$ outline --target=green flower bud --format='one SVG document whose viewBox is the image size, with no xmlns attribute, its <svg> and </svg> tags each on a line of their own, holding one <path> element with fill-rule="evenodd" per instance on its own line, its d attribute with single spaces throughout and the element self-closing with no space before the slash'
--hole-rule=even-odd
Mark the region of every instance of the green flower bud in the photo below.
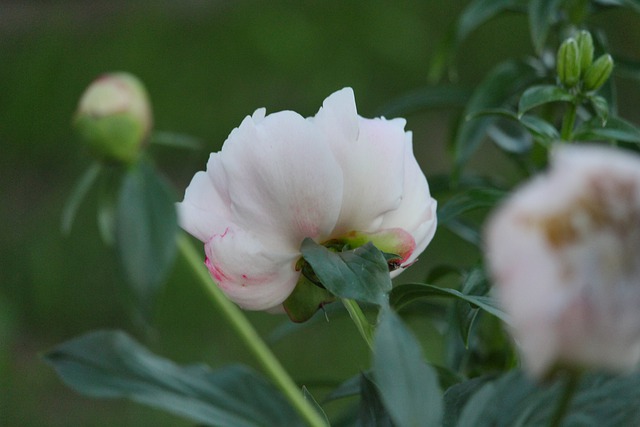
<svg viewBox="0 0 640 427">
<path fill-rule="evenodd" d="M 588 91 L 594 91 L 601 87 L 607 80 L 610 76 L 613 68 L 613 60 L 610 54 L 604 54 L 597 59 L 586 71 L 584 77 L 584 88 Z"/>
<path fill-rule="evenodd" d="M 558 50 L 557 57 L 557 71 L 561 83 L 568 87 L 573 87 L 578 83 L 580 76 L 580 61 L 578 45 L 575 39 L 569 38 L 563 42 Z"/>
<path fill-rule="evenodd" d="M 593 40 L 591 35 L 587 30 L 583 30 L 578 33 L 576 39 L 579 51 L 580 63 L 581 74 L 583 75 L 592 63 L 593 60 L 594 50 Z"/>
<path fill-rule="evenodd" d="M 147 93 L 142 83 L 133 75 L 126 73 L 119 72 L 106 74 L 98 78 L 86 89 L 81 98 L 74 119 L 74 125 L 80 136 L 96 155 L 107 160 L 128 163 L 136 159 L 141 149 L 143 142 L 150 132 L 152 124 L 152 115 Z"/>
</svg>

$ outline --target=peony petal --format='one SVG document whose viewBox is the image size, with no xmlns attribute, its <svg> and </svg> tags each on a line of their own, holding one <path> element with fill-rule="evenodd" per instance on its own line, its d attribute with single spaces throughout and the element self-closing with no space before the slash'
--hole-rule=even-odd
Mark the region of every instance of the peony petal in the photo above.
<svg viewBox="0 0 640 427">
<path fill-rule="evenodd" d="M 219 286 L 229 298 L 243 308 L 250 310 L 267 310 L 279 306 L 290 294 L 296 285 L 299 275 L 295 268 L 295 263 L 300 255 L 295 253 L 275 253 L 270 247 L 266 248 L 260 241 L 250 234 L 232 224 L 228 224 L 223 233 L 214 235 L 205 245 L 205 252 L 207 256 L 206 264 L 212 276 Z"/>
<path fill-rule="evenodd" d="M 276 239 L 287 244 L 287 249 L 298 248 L 304 237 L 316 238 L 329 235 L 334 227 L 339 214 L 342 197 L 343 178 L 341 170 L 326 142 L 313 124 L 294 112 L 284 111 L 269 115 L 256 121 L 249 117 L 230 135 L 221 152 L 222 160 L 227 177 L 232 214 L 236 223 L 246 229 L 250 229 L 264 241 Z"/>
<path fill-rule="evenodd" d="M 588 146 L 562 146 L 553 153 L 550 172 L 536 178 L 518 190 L 493 215 L 486 230 L 487 258 L 501 303 L 513 319 L 511 332 L 521 347 L 525 366 L 533 376 L 541 376 L 557 363 L 586 367 L 596 367 L 622 371 L 633 368 L 640 358 L 640 323 L 636 310 L 640 303 L 640 293 L 637 286 L 640 269 L 637 254 L 640 250 L 640 157 L 629 152 L 608 148 Z"/>
<path fill-rule="evenodd" d="M 437 218 L 436 213 L 437 203 L 431 196 L 427 181 L 413 153 L 412 134 L 407 131 L 404 141 L 404 180 L 402 201 L 398 207 L 384 215 L 381 228 L 402 228 L 413 236 L 416 246 L 414 251 L 406 261 L 406 265 L 412 264 L 423 251 L 434 237 L 437 226 Z M 392 272 L 393 277 L 397 276 L 403 269 Z"/>
<path fill-rule="evenodd" d="M 195 237 L 204 242 L 208 241 L 214 234 L 221 232 L 221 225 L 231 220 L 230 200 L 226 190 L 226 178 L 220 160 L 220 153 L 212 153 L 207 166 L 207 172 L 197 172 L 186 190 L 183 202 L 177 204 L 178 215 L 180 226 Z"/>
<path fill-rule="evenodd" d="M 403 146 L 405 121 L 401 119 L 390 120 L 380 119 L 366 119 L 358 117 L 353 92 L 349 87 L 333 94 L 326 99 L 322 107 L 313 120 L 327 135 L 332 149 L 344 173 L 344 189 L 342 207 L 334 235 L 338 235 L 355 229 L 360 231 L 371 232 L 379 228 L 383 214 L 397 207 L 402 197 L 404 152 Z"/>
</svg>

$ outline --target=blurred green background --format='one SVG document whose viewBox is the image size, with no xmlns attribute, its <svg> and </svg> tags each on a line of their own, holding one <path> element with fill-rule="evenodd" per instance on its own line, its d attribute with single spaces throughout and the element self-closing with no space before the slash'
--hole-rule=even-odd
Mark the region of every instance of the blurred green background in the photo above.
<svg viewBox="0 0 640 427">
<path fill-rule="evenodd" d="M 155 351 L 180 363 L 205 362 L 215 368 L 233 362 L 254 363 L 179 258 L 156 306 L 153 333 L 143 333 L 129 307 L 113 252 L 101 242 L 95 220 L 96 198 L 90 196 L 82 206 L 70 236 L 63 236 L 59 227 L 62 208 L 75 180 L 92 161 L 75 139 L 69 124 L 80 94 L 95 77 L 103 72 L 121 70 L 136 74 L 145 82 L 153 103 L 156 129 L 190 134 L 205 141 L 206 148 L 196 152 L 157 147 L 152 150 L 159 167 L 174 185 L 179 199 L 194 172 L 204 168 L 209 151 L 215 151 L 244 116 L 263 106 L 269 111 L 292 109 L 306 116 L 315 114 L 325 96 L 347 85 L 354 88 L 361 116 L 372 117 L 390 100 L 425 85 L 436 46 L 467 2 L 456 0 L 199 1 L 88 2 L 78 1 L 0 2 L 0 246 L 0 426 L 158 426 L 191 425 L 175 417 L 122 401 L 101 401 L 85 398 L 66 388 L 40 358 L 40 353 L 56 344 L 96 328 L 121 328 L 135 335 Z M 296 379 L 318 393 L 368 367 L 367 350 L 351 323 L 342 315 L 332 314 L 329 322 L 317 322 L 274 343 L 273 349 Z M 494 65 L 506 57 L 532 53 L 525 16 L 512 14 L 495 19 L 475 32 L 460 48 L 458 82 L 470 88 Z M 417 156 L 427 175 L 448 171 L 447 140 L 452 110 L 411 114 L 407 128 L 413 131 Z M 600 16 L 597 25 L 605 29 L 617 53 L 639 58 L 640 19 L 631 13 L 612 11 Z M 441 232 L 416 265 L 399 280 L 422 280 L 429 266 L 448 261 L 471 265 L 458 255 L 465 246 Z M 622 116 L 638 123 L 638 89 L 621 80 Z M 265 337 L 287 319 L 263 313 L 249 313 Z M 485 154 L 471 166 L 488 172 L 497 153 L 487 146 Z M 425 339 L 427 353 L 436 361 L 441 351 L 439 341 Z M 413 326 L 424 337 L 436 336 L 434 326 L 416 321 Z"/>
</svg>

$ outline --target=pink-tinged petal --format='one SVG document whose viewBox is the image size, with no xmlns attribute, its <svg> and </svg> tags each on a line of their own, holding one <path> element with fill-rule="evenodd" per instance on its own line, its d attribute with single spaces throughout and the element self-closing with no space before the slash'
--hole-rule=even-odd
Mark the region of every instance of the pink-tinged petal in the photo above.
<svg viewBox="0 0 640 427">
<path fill-rule="evenodd" d="M 213 235 L 220 232 L 220 225 L 231 220 L 230 200 L 226 190 L 227 183 L 218 153 L 212 153 L 207 166 L 207 172 L 197 172 L 186 190 L 183 202 L 177 204 L 179 222 L 182 228 L 203 242 L 207 241 Z"/>
<path fill-rule="evenodd" d="M 316 238 L 331 234 L 338 217 L 342 200 L 343 178 L 342 171 L 322 135 L 312 123 L 293 112 L 283 111 L 255 119 L 249 117 L 230 135 L 223 147 L 221 154 L 228 182 L 228 191 L 231 201 L 231 210 L 237 224 L 243 228 L 250 229 L 263 240 L 278 240 L 297 250 L 304 237 Z"/>
<path fill-rule="evenodd" d="M 486 235 L 487 245 L 487 257 L 490 261 L 494 275 L 494 282 L 501 289 L 497 289 L 502 305 L 509 308 L 508 313 L 519 313 L 511 318 L 513 331 L 518 331 L 513 337 L 528 356 L 525 362 L 529 370 L 537 376 L 546 370 L 553 363 L 559 342 L 557 335 L 549 332 L 554 330 L 560 308 L 567 297 L 557 293 L 557 298 L 551 300 L 549 296 L 554 294 L 554 278 L 559 274 L 558 265 L 551 257 L 540 259 L 540 254 L 548 251 L 546 243 L 542 236 L 533 229 L 522 229 L 522 222 L 527 222 L 526 218 L 511 217 L 502 215 L 493 217 L 495 226 L 490 227 Z M 522 298 L 522 293 L 526 289 L 527 298 Z M 532 263 L 533 258 L 541 262 Z M 511 286 L 517 282 L 519 286 Z"/>
<path fill-rule="evenodd" d="M 553 153 L 550 170 L 521 187 L 493 214 L 486 229 L 487 259 L 498 296 L 505 310 L 512 318 L 511 333 L 521 347 L 525 366 L 533 376 L 542 376 L 557 363 L 624 371 L 635 367 L 640 359 L 640 321 L 638 317 L 640 264 L 637 255 L 640 250 L 640 157 L 633 153 L 607 148 L 581 145 L 560 147 Z"/>
<path fill-rule="evenodd" d="M 269 247 L 265 247 L 260 241 L 250 234 L 230 224 L 221 234 L 214 235 L 209 241 L 205 243 L 206 263 L 211 275 L 218 285 L 229 298 L 243 308 L 250 310 L 267 310 L 279 306 L 290 295 L 296 284 L 300 273 L 295 270 L 295 263 L 298 258 L 299 254 L 276 253 Z"/>
<path fill-rule="evenodd" d="M 313 120 L 327 135 L 332 149 L 344 172 L 344 190 L 342 207 L 335 234 L 340 234 L 355 229 L 363 231 L 374 231 L 379 228 L 383 215 L 399 205 L 402 195 L 403 183 L 405 123 L 403 119 L 388 120 L 384 119 L 365 119 L 358 116 L 352 89 L 346 88 L 333 94 L 325 100 L 321 109 Z"/>
<path fill-rule="evenodd" d="M 437 202 L 431 196 L 427 181 L 413 153 L 412 135 L 407 131 L 404 141 L 404 165 L 403 196 L 401 202 L 397 208 L 385 214 L 380 228 L 401 228 L 410 233 L 415 241 L 415 250 L 405 262 L 407 266 L 414 262 L 425 249 L 432 239 L 435 233 L 437 225 L 437 218 L 436 214 Z M 393 277 L 397 276 L 403 269 L 392 272 Z"/>
</svg>

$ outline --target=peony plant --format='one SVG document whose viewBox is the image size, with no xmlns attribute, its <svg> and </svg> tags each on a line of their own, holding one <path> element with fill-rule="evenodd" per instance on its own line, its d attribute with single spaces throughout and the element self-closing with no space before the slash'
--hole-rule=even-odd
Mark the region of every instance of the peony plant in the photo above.
<svg viewBox="0 0 640 427">
<path fill-rule="evenodd" d="M 436 201 L 431 197 L 427 181 L 413 154 L 411 133 L 404 130 L 405 120 L 367 119 L 358 116 L 352 89 L 346 88 L 329 96 L 316 116 L 306 119 L 291 110 L 265 115 L 265 109 L 259 109 L 230 134 L 220 152 L 211 154 L 206 171 L 197 173 L 186 190 L 184 199 L 178 206 L 180 224 L 184 229 L 204 243 L 207 267 L 213 279 L 231 300 L 249 310 L 274 310 L 285 302 L 299 282 L 302 273 L 300 248 L 304 239 L 310 238 L 322 245 L 356 248 L 372 241 L 383 252 L 395 255 L 390 274 L 394 277 L 416 260 L 432 239 L 436 228 Z"/>
<path fill-rule="evenodd" d="M 154 354 L 123 331 L 96 331 L 57 346 L 44 357 L 70 386 L 89 396 L 127 398 L 177 414 L 202 425 L 259 426 L 395 425 L 400 427 L 542 425 L 639 425 L 640 297 L 640 128 L 620 116 L 616 105 L 614 56 L 628 74 L 640 74 L 640 65 L 610 53 L 604 36 L 586 29 L 591 15 L 611 6 L 638 9 L 630 2 L 501 2 L 477 0 L 467 6 L 449 34 L 428 76 L 436 82 L 444 79 L 446 66 L 453 67 L 455 49 L 474 29 L 502 12 L 525 12 L 531 29 L 531 56 L 505 60 L 487 73 L 470 94 L 466 88 L 444 84 L 431 85 L 388 104 L 386 117 L 406 116 L 419 107 L 442 108 L 464 104 L 452 126 L 450 171 L 426 178 L 413 152 L 413 134 L 405 130 L 405 119 L 362 118 L 357 111 L 353 90 L 347 87 L 328 96 L 315 116 L 306 118 L 290 110 L 268 114 L 262 107 L 246 118 L 210 156 L 205 171 L 196 172 L 178 205 L 150 160 L 146 144 L 121 144 L 128 154 L 116 159 L 94 150 L 100 169 L 116 168 L 122 179 L 111 198 L 118 202 L 101 208 L 99 218 L 116 218 L 112 233 L 122 269 L 147 319 L 176 252 L 262 369 L 233 365 L 213 371 L 201 365 L 180 365 Z M 330 391 L 290 375 L 242 309 L 287 314 L 275 334 L 303 352 L 326 322 L 348 315 L 363 339 L 359 344 L 371 355 L 347 378 L 318 378 Z M 87 120 L 125 97 L 112 85 L 96 92 L 79 103 Z M 310 373 L 331 357 L 354 358 L 338 341 L 314 352 Z M 424 281 L 403 284 L 400 274 L 425 253 Z M 79 183 L 77 194 L 83 195 L 97 174 L 93 168 Z M 493 163 L 486 173 L 478 174 L 472 161 Z M 205 248 L 194 248 L 192 237 L 176 233 L 178 224 Z M 297 341 L 287 333 L 304 329 Z M 120 142 L 115 133 L 104 147 Z M 492 155 L 499 149 L 506 166 Z M 147 138 L 146 121 L 137 128 Z M 86 105 L 99 106 L 89 114 Z"/>
</svg>

